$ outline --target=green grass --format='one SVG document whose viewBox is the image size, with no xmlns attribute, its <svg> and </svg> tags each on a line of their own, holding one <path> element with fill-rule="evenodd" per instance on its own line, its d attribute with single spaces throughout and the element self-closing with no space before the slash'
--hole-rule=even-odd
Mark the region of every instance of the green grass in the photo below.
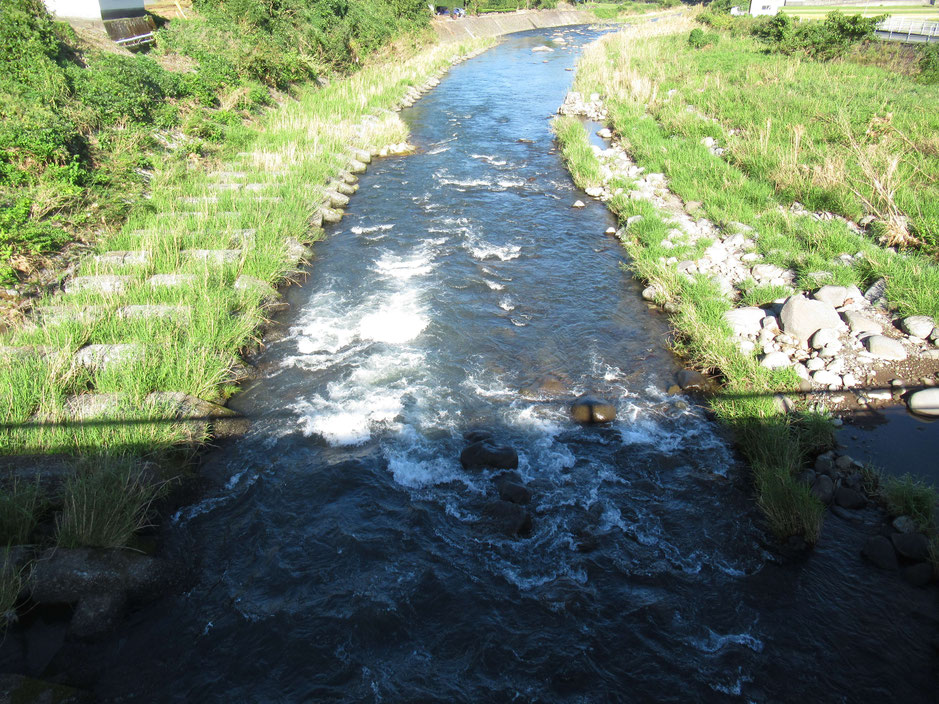
<svg viewBox="0 0 939 704">
<path fill-rule="evenodd" d="M 577 184 L 584 188 L 593 187 L 601 185 L 602 179 L 599 162 L 595 157 L 588 139 L 580 122 L 576 117 L 562 116 L 555 119 L 552 124 L 553 129 L 562 148 L 562 154 Z"/>
<path fill-rule="evenodd" d="M 20 571 L 14 563 L 10 549 L 4 549 L 3 558 L 0 564 L 0 631 L 4 630 L 8 624 L 16 621 L 17 617 L 15 607 L 23 585 L 23 577 Z"/>
<path fill-rule="evenodd" d="M 162 492 L 165 485 L 153 482 L 141 475 L 133 462 L 100 458 L 81 472 L 69 478 L 64 488 L 63 507 L 56 520 L 56 541 L 58 546 L 68 548 L 84 546 L 112 548 L 125 546 L 136 532 L 147 525 L 153 502 Z"/>
<path fill-rule="evenodd" d="M 939 498 L 935 488 L 908 474 L 901 477 L 889 477 L 883 480 L 882 489 L 888 512 L 894 516 L 906 515 L 912 517 L 920 530 L 929 530 L 934 524 L 934 512 L 936 503 Z"/>
<path fill-rule="evenodd" d="M 43 503 L 43 498 L 38 484 L 30 484 L 14 479 L 0 489 L 0 545 L 20 545 L 28 543 L 38 522 Z"/>
</svg>

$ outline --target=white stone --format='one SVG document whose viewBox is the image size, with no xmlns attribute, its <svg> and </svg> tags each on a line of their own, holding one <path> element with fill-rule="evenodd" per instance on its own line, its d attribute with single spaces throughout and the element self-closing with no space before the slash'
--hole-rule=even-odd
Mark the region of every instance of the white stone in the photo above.
<svg viewBox="0 0 939 704">
<path fill-rule="evenodd" d="M 821 301 L 809 300 L 800 294 L 789 298 L 783 306 L 780 314 L 783 330 L 796 338 L 802 343 L 806 343 L 812 335 L 820 329 L 831 328 L 839 328 L 843 326 L 841 318 L 832 306 Z"/>
<path fill-rule="evenodd" d="M 934 321 L 929 316 L 910 316 L 905 318 L 900 321 L 900 327 L 906 334 L 919 339 L 925 339 L 929 337 L 935 328 Z"/>
<path fill-rule="evenodd" d="M 734 334 L 744 336 L 757 335 L 761 328 L 761 321 L 766 317 L 766 313 L 762 309 L 755 307 L 746 307 L 729 310 L 724 313 L 724 318 Z"/>
<path fill-rule="evenodd" d="M 839 389 L 842 385 L 842 379 L 839 375 L 828 371 L 823 370 L 812 373 L 812 381 L 817 385 L 827 388 L 834 387 Z"/>
<path fill-rule="evenodd" d="M 585 207 L 585 203 L 580 200 L 576 200 L 572 205 L 571 207 L 576 208 L 583 208 Z"/>
<path fill-rule="evenodd" d="M 939 388 L 929 388 L 914 392 L 908 397 L 908 406 L 910 410 L 921 415 L 934 416 L 939 416 Z"/>
<path fill-rule="evenodd" d="M 844 318 L 853 334 L 857 335 L 863 333 L 869 333 L 880 334 L 883 330 L 882 326 L 878 323 L 854 311 L 845 311 Z"/>
<path fill-rule="evenodd" d="M 810 340 L 810 345 L 813 349 L 818 350 L 825 348 L 829 344 L 838 340 L 838 333 L 835 329 L 827 328 L 818 331 L 813 334 Z"/>
<path fill-rule="evenodd" d="M 760 362 L 761 366 L 771 369 L 777 369 L 791 366 L 792 362 L 788 355 L 786 353 L 779 351 L 767 353 Z"/>
<path fill-rule="evenodd" d="M 821 370 L 825 368 L 825 363 L 823 359 L 818 357 L 814 358 L 811 358 L 806 361 L 806 368 L 810 371 L 817 371 Z"/>
<path fill-rule="evenodd" d="M 899 361 L 906 359 L 907 353 L 899 341 L 880 335 L 873 335 L 864 340 L 869 352 L 876 357 L 883 359 Z"/>
</svg>

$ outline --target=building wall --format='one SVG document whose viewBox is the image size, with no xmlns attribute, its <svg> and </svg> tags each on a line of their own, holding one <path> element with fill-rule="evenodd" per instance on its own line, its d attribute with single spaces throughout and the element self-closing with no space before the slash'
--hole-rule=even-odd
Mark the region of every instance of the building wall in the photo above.
<svg viewBox="0 0 939 704">
<path fill-rule="evenodd" d="M 62 19 L 73 19 L 91 21 L 102 21 L 101 8 L 98 0 L 43 0 L 50 14 Z"/>
<path fill-rule="evenodd" d="M 784 0 L 751 0 L 750 5 L 750 15 L 755 16 L 776 15 L 785 4 Z"/>
</svg>

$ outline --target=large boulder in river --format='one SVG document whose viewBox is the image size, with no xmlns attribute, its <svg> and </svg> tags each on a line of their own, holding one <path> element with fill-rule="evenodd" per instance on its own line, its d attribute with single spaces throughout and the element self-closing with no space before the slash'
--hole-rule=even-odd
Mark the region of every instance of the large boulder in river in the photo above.
<svg viewBox="0 0 939 704">
<path fill-rule="evenodd" d="M 783 306 L 780 313 L 780 319 L 784 333 L 795 337 L 805 345 L 815 332 L 822 329 L 833 328 L 837 329 L 842 327 L 843 323 L 838 313 L 832 305 L 823 301 L 811 300 L 800 294 L 790 297 Z"/>
<path fill-rule="evenodd" d="M 494 531 L 510 537 L 526 537 L 531 534 L 532 526 L 531 517 L 527 510 L 520 505 L 506 501 L 500 500 L 487 505 L 483 512 L 486 519 L 491 525 Z"/>
<path fill-rule="evenodd" d="M 509 446 L 496 444 L 488 439 L 481 439 L 467 446 L 460 455 L 460 461 L 464 469 L 480 469 L 484 468 L 501 469 L 514 469 L 518 467 L 518 456 L 516 451 Z"/>
<path fill-rule="evenodd" d="M 867 540 L 862 550 L 862 554 L 875 565 L 881 569 L 892 570 L 897 569 L 898 565 L 896 553 L 890 540 L 881 535 L 871 537 Z"/>
<path fill-rule="evenodd" d="M 611 403 L 587 396 L 583 396 L 575 401 L 571 407 L 571 412 L 575 421 L 582 423 L 603 423 L 612 422 L 616 416 L 616 409 Z"/>
</svg>

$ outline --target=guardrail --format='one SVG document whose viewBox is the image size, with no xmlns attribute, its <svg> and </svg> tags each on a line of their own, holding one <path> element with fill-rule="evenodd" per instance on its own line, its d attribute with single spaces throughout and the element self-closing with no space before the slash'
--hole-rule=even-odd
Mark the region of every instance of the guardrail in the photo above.
<svg viewBox="0 0 939 704">
<path fill-rule="evenodd" d="M 897 18 L 893 19 L 889 18 L 877 26 L 877 33 L 881 38 L 898 41 L 915 42 L 922 42 L 939 41 L 939 21 L 920 20 L 907 18 Z"/>
</svg>

